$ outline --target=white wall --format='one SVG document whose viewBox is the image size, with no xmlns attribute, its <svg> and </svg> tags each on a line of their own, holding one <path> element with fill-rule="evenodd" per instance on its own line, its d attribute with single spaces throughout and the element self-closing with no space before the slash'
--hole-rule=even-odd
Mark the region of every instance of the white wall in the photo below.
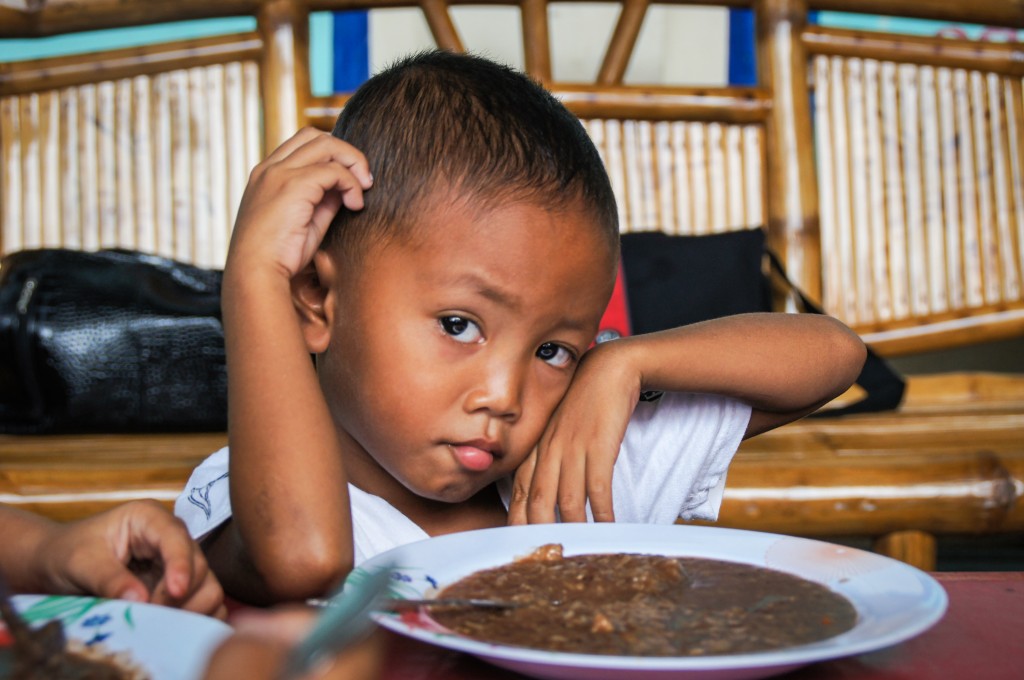
<svg viewBox="0 0 1024 680">
<path fill-rule="evenodd" d="M 724 85 L 727 81 L 728 11 L 723 8 L 652 6 L 645 19 L 634 54 L 626 74 L 627 84 Z M 564 82 L 593 82 L 619 12 L 619 5 L 608 3 L 563 3 L 549 7 L 549 14 L 554 80 Z M 456 7 L 451 10 L 453 19 L 467 49 L 519 68 L 523 65 L 520 14 L 515 7 Z M 371 11 L 369 22 L 370 68 L 373 73 L 405 53 L 435 46 L 425 20 L 419 9 L 380 9 Z"/>
</svg>

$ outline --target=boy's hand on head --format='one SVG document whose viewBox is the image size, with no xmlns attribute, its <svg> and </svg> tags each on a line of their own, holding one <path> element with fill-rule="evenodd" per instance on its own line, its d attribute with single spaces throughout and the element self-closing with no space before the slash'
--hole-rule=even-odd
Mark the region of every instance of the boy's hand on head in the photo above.
<svg viewBox="0 0 1024 680">
<path fill-rule="evenodd" d="M 248 267 L 266 264 L 276 266 L 290 279 L 311 261 L 337 211 L 343 206 L 353 211 L 363 208 L 363 191 L 371 187 L 372 179 L 366 159 L 358 149 L 328 133 L 311 128 L 304 128 L 282 144 L 252 171 L 239 208 L 229 254 L 229 262 L 243 257 Z"/>
<path fill-rule="evenodd" d="M 548 523 L 556 521 L 556 506 L 561 522 L 586 522 L 586 505 L 589 500 L 594 520 L 600 522 L 614 522 L 612 499 L 612 472 L 627 425 L 639 398 L 640 378 L 608 344 L 589 351 L 580 365 L 566 394 L 552 416 L 536 448 L 516 472 L 509 510 L 509 524 Z"/>
<path fill-rule="evenodd" d="M 217 579 L 209 569 L 201 549 L 190 537 L 183 523 L 165 508 L 154 501 L 135 501 L 80 521 L 59 526 L 38 550 L 40 566 L 52 591 L 59 593 L 87 593 L 102 597 L 126 599 L 170 606 L 224 618 L 223 592 Z"/>
</svg>

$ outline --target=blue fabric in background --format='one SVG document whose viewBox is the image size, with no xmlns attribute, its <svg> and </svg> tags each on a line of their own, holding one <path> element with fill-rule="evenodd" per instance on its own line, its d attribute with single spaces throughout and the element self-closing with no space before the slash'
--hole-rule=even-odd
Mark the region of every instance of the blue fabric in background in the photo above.
<svg viewBox="0 0 1024 680">
<path fill-rule="evenodd" d="M 758 85 L 755 31 L 755 18 L 754 11 L 750 9 L 729 9 L 729 17 L 728 84 L 736 86 L 753 86 Z M 818 11 L 808 12 L 808 23 L 813 24 L 817 23 L 818 17 Z"/>
<path fill-rule="evenodd" d="M 369 76 L 368 13 L 365 9 L 333 13 L 333 90 L 338 93 L 355 91 Z"/>
<path fill-rule="evenodd" d="M 757 65 L 756 61 L 754 11 L 750 9 L 729 9 L 728 83 L 735 86 L 752 86 L 757 84 Z"/>
</svg>

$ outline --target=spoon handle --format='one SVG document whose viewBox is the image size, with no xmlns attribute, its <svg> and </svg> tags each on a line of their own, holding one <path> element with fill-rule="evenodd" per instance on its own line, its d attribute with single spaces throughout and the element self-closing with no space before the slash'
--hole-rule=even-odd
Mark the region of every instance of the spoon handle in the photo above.
<svg viewBox="0 0 1024 680">
<path fill-rule="evenodd" d="M 322 605 L 324 610 L 305 639 L 296 646 L 288 657 L 281 678 L 289 680 L 302 676 L 326 658 L 341 651 L 360 640 L 369 632 L 373 625 L 370 612 L 378 608 L 376 604 L 386 590 L 390 581 L 391 567 L 379 569 L 357 584 L 336 592 Z"/>
<path fill-rule="evenodd" d="M 507 609 L 519 607 L 522 603 L 510 601 L 474 598 L 452 598 L 418 599 L 384 598 L 377 605 L 378 611 L 402 611 L 424 607 L 432 608 L 437 607 Z"/>
</svg>

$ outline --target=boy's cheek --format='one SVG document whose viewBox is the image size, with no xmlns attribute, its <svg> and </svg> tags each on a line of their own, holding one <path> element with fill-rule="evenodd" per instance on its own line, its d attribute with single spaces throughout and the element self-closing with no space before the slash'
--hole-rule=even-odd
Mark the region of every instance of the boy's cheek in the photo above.
<svg viewBox="0 0 1024 680">
<path fill-rule="evenodd" d="M 505 470 L 504 474 L 508 474 L 513 472 L 518 469 L 529 456 L 533 449 L 533 447 L 525 450 L 507 458 L 507 470 Z"/>
</svg>

